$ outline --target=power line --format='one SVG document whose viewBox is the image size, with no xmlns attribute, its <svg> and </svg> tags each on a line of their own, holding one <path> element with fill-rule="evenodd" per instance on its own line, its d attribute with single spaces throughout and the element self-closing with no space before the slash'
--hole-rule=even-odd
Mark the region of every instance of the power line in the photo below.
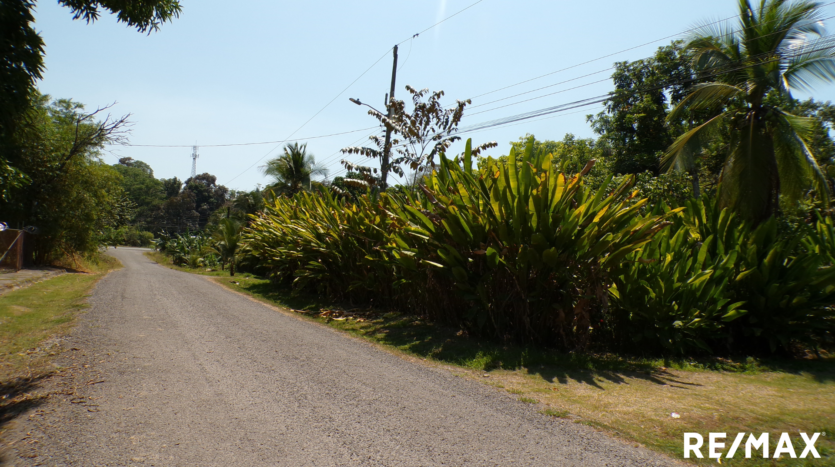
<svg viewBox="0 0 835 467">
<path fill-rule="evenodd" d="M 484 106 L 509 99 L 556 86 L 605 72 L 615 69 L 615 67 L 610 67 L 605 69 L 570 79 L 524 92 L 510 96 L 469 107 L 471 109 Z M 588 84 L 594 84 L 601 81 L 596 81 Z M 607 81 L 611 78 L 607 78 L 603 81 Z"/>
<path fill-rule="evenodd" d="M 468 131 L 470 132 L 493 127 L 552 113 L 605 102 L 613 93 L 608 93 L 605 95 L 596 97 L 559 105 L 496 120 L 482 123 L 474 127 L 466 128 L 461 131 Z M 736 17 L 732 16 L 724 19 L 689 29 L 679 33 L 626 49 L 590 60 L 543 75 L 492 91 L 475 96 L 474 98 L 483 96 L 529 82 L 547 76 L 574 68 L 615 55 L 642 47 L 686 33 L 720 23 Z M 475 115 L 526 102 L 550 96 L 556 94 L 606 81 L 609 79 L 604 79 L 548 94 L 529 99 L 482 111 L 470 115 Z M 613 68 L 600 71 L 569 80 L 522 93 L 475 106 L 478 107 L 509 99 L 550 87 L 579 79 L 607 71 Z M 426 31 L 470 8 L 484 0 L 480 0 L 473 4 L 423 31 L 421 33 Z M 813 52 L 808 50 L 799 52 L 803 54 Z M 831 2 L 821 6 L 826 6 L 835 4 L 835 2 Z M 403 41 L 399 44 L 418 36 L 415 35 L 410 38 Z M 720 72 L 720 74 L 728 73 L 734 70 Z M 740 31 L 734 31 L 727 34 L 735 34 Z M 820 21 L 833 18 L 832 17 L 820 19 Z M 672 83 L 666 83 L 663 87 L 669 86 Z M 771 34 L 777 34 L 785 31 L 779 31 Z M 698 79 L 705 79 L 704 74 Z M 784 59 L 788 56 L 784 56 L 778 59 Z M 751 66 L 761 65 L 761 62 Z M 741 69 L 748 68 L 749 66 L 740 68 Z M 375 64 L 381 60 L 381 57 Z"/>
<path fill-rule="evenodd" d="M 329 106 L 346 91 L 380 62 L 384 58 L 388 55 L 388 50 L 362 73 L 311 117 L 295 130 L 285 139 L 289 140 L 291 137 L 305 126 Z M 251 169 L 270 154 L 281 146 L 279 145 L 270 150 L 249 167 L 231 179 L 226 182 L 227 184 L 233 181 Z"/>
<path fill-rule="evenodd" d="M 396 44 L 396 45 L 400 45 L 411 39 L 412 39 L 428 31 L 450 19 L 469 9 L 482 2 L 484 0 L 478 0 L 461 10 L 447 17 L 427 28 Z"/>
<path fill-rule="evenodd" d="M 282 143 L 307 140 L 324 138 L 354 133 L 368 130 L 377 127 L 369 127 L 366 128 L 337 133 L 307 137 L 274 141 L 259 142 L 237 143 L 222 144 L 200 145 L 201 148 L 212 147 L 224 147 L 243 146 L 258 145 Z M 118 146 L 139 147 L 172 148 L 178 148 L 193 147 L 193 145 L 163 145 L 141 144 L 121 144 Z"/>
<path fill-rule="evenodd" d="M 536 80 L 572 69 L 591 63 L 653 44 L 679 36 L 691 32 L 734 19 L 738 17 L 737 15 L 736 15 L 694 27 L 672 35 L 667 36 L 648 42 L 605 55 L 573 65 L 529 79 L 506 86 L 474 96 L 468 99 L 474 99 L 524 84 Z M 742 30 L 735 30 L 721 36 L 736 34 Z M 831 2 L 820 5 L 821 8 L 835 4 L 835 2 Z M 832 19 L 832 17 L 820 19 L 824 21 L 828 19 Z"/>
<path fill-rule="evenodd" d="M 749 57 L 743 60 L 731 63 L 716 66 L 702 70 L 700 74 L 696 77 L 678 81 L 668 81 L 652 89 L 658 89 L 669 86 L 694 81 L 698 81 L 739 70 L 761 65 L 767 63 L 797 57 L 805 54 L 828 49 L 832 47 L 835 40 L 835 35 L 821 37 L 821 38 L 814 42 L 793 50 L 788 54 L 784 54 L 764 62 L 760 61 L 748 66 L 731 70 L 722 70 L 722 68 L 774 56 L 770 53 L 764 53 Z M 551 96 L 557 94 L 607 81 L 608 79 L 595 81 L 566 89 L 519 101 L 467 115 L 470 116 L 488 112 L 515 105 Z M 779 31 L 769 35 L 778 34 L 785 31 Z M 497 102 L 506 99 L 500 99 L 492 102 Z M 828 19 L 835 18 L 834 16 L 823 19 Z M 709 72 L 706 76 L 703 72 Z M 518 95 L 528 94 L 522 93 Z"/>
<path fill-rule="evenodd" d="M 388 50 L 358 77 L 347 86 L 315 114 L 286 138 L 287 141 L 297 132 L 300 130 L 323 111 L 369 71 L 388 54 Z M 427 28 L 395 45 L 399 45 L 409 40 L 414 38 L 427 31 L 454 17 L 480 3 L 485 0 L 479 0 L 465 8 L 447 17 Z M 271 150 L 246 169 L 225 183 L 230 183 L 251 169 L 276 149 L 281 146 L 277 146 Z"/>
<path fill-rule="evenodd" d="M 835 36 L 826 36 L 816 43 L 793 50 L 791 54 L 784 54 L 768 60 L 756 62 L 730 69 L 723 69 L 729 65 L 717 66 L 710 69 L 715 71 L 706 75 L 702 74 L 694 78 L 668 81 L 659 85 L 637 89 L 631 92 L 644 92 L 661 89 L 677 84 L 682 84 L 695 81 L 700 81 L 721 75 L 759 66 L 772 62 L 778 62 L 787 58 L 792 58 L 811 53 L 830 49 L 835 41 Z M 481 123 L 466 127 L 454 133 L 456 135 L 470 133 L 550 114 L 562 112 L 591 105 L 604 103 L 611 98 L 614 92 L 610 92 L 602 95 L 571 102 Z M 738 64 L 749 62 L 771 54 L 759 54 L 758 56 L 750 57 L 736 63 Z"/>
</svg>

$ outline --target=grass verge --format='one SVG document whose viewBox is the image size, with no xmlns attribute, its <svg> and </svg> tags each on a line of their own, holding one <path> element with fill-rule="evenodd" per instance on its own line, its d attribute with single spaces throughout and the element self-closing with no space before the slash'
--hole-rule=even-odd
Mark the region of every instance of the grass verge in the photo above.
<svg viewBox="0 0 835 467">
<path fill-rule="evenodd" d="M 39 385 L 39 381 L 51 374 L 56 369 L 49 363 L 59 350 L 55 339 L 66 333 L 71 327 L 80 311 L 86 308 L 86 299 L 95 282 L 108 272 L 119 266 L 118 261 L 111 257 L 102 255 L 94 260 L 73 261 L 83 272 L 67 273 L 0 296 L 0 428 L 20 413 L 38 404 L 38 398 L 29 394 Z"/>
<path fill-rule="evenodd" d="M 799 455 L 803 448 L 798 432 L 823 432 L 816 445 L 822 459 L 738 459 L 722 459 L 723 465 L 758 466 L 816 466 L 835 465 L 835 363 L 832 358 L 817 360 L 760 360 L 749 358 L 738 360 L 714 359 L 673 361 L 661 359 L 630 358 L 614 355 L 579 355 L 534 348 L 507 346 L 469 337 L 463 332 L 426 322 L 416 317 L 393 312 L 352 309 L 308 296 L 297 296 L 275 289 L 267 280 L 248 274 L 240 274 L 231 279 L 227 273 L 174 267 L 164 255 L 154 252 L 147 255 L 160 263 L 179 270 L 217 277 L 216 282 L 267 303 L 279 306 L 391 350 L 433 363 L 454 367 L 455 374 L 488 384 L 522 402 L 536 406 L 545 415 L 589 425 L 631 442 L 636 442 L 679 459 L 683 457 L 683 432 L 699 432 L 707 439 L 708 432 L 726 432 L 726 449 L 738 432 L 771 433 L 771 454 L 775 450 L 780 432 L 790 432 Z M 695 463 L 707 465 L 717 461 L 702 460 Z"/>
</svg>

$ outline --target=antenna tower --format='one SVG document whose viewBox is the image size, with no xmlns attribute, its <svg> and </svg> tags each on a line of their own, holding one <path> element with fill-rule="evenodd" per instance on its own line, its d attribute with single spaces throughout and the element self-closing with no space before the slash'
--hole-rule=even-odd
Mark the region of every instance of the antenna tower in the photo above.
<svg viewBox="0 0 835 467">
<path fill-rule="evenodd" d="M 191 172 L 191 178 L 194 178 L 196 175 L 196 163 L 199 156 L 198 153 L 198 146 L 193 146 L 192 158 L 193 160 Z"/>
</svg>

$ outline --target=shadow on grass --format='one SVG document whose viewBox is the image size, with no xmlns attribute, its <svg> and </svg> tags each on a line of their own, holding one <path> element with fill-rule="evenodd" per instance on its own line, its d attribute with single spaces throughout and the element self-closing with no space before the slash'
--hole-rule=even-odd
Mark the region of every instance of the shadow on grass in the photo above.
<svg viewBox="0 0 835 467">
<path fill-rule="evenodd" d="M 395 348 L 415 356 L 480 371 L 525 369 L 530 375 L 538 375 L 547 381 L 556 384 L 574 380 L 603 390 L 598 382 L 602 379 L 617 384 L 628 384 L 628 378 L 637 378 L 661 385 L 670 384 L 679 384 L 685 387 L 691 384 L 677 381 L 668 373 L 659 370 L 659 362 L 631 360 L 612 355 L 598 355 L 566 353 L 548 349 L 499 344 L 485 339 L 469 337 L 463 332 L 441 325 L 427 322 L 417 317 L 401 313 L 362 309 L 308 295 L 294 294 L 277 288 L 265 280 L 249 283 L 240 283 L 240 289 L 251 295 L 264 298 L 288 308 L 307 311 L 314 319 L 327 322 L 334 327 L 377 343 Z M 337 309 L 345 311 L 359 319 L 339 321 L 314 317 L 322 309 Z"/>
<path fill-rule="evenodd" d="M 46 396 L 35 396 L 31 394 L 40 387 L 40 382 L 49 376 L 45 374 L 33 377 L 20 377 L 0 382 L 0 429 L 1 429 L 20 415 L 31 409 L 36 408 L 46 402 Z"/>
<path fill-rule="evenodd" d="M 531 375 L 536 375 L 553 384 L 563 384 L 571 380 L 603 390 L 602 381 L 617 384 L 629 384 L 629 380 L 637 379 L 682 390 L 688 390 L 700 385 L 682 381 L 666 369 L 747 373 L 779 372 L 807 376 L 821 383 L 835 381 L 835 359 L 831 358 L 813 360 L 785 359 L 756 359 L 743 356 L 731 359 L 715 358 L 681 358 L 645 357 L 609 354 L 571 353 L 539 347 L 504 345 L 485 339 L 469 337 L 463 332 L 402 313 L 360 308 L 311 295 L 297 294 L 276 287 L 265 279 L 249 276 L 249 280 L 241 281 L 237 288 L 251 295 L 266 299 L 287 308 L 306 311 L 313 319 L 326 322 L 334 327 L 377 343 L 393 347 L 415 356 L 480 371 L 489 371 L 497 369 L 517 370 L 522 369 Z M 316 316 L 323 310 L 340 310 L 358 319 L 333 320 Z"/>
</svg>

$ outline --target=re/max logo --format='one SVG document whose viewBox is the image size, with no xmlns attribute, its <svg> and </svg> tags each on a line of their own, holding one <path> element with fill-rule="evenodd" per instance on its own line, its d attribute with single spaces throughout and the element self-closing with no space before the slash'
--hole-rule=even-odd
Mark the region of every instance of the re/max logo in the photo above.
<svg viewBox="0 0 835 467">
<path fill-rule="evenodd" d="M 709 458 L 718 459 L 722 457 L 733 458 L 742 445 L 746 433 L 738 433 L 724 457 L 722 451 L 726 445 L 724 441 L 727 437 L 726 433 L 709 433 L 707 452 Z M 744 444 L 745 459 L 751 459 L 753 454 L 766 459 L 770 458 L 769 441 L 769 433 L 762 433 L 757 437 L 751 432 Z M 703 437 L 697 433 L 684 433 L 684 458 L 689 459 L 693 454 L 698 459 L 704 458 L 701 449 L 705 443 Z M 796 451 L 791 438 L 788 433 L 782 433 L 771 457 L 775 459 L 785 456 L 792 458 L 798 458 Z M 800 432 L 800 436 L 806 447 L 800 453 L 799 458 L 804 459 L 810 454 L 815 458 L 821 458 L 815 447 L 816 442 L 822 433 L 815 433 L 810 437 L 805 433 Z"/>
</svg>

